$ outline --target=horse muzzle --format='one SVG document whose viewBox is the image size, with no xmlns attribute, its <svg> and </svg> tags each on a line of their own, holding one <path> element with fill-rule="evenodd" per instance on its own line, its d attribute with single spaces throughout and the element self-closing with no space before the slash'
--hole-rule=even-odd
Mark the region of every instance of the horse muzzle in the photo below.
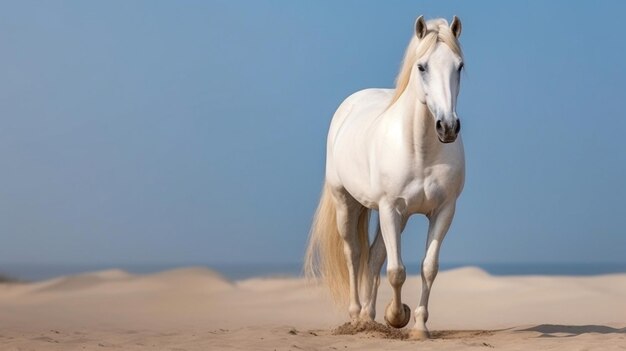
<svg viewBox="0 0 626 351">
<path fill-rule="evenodd" d="M 451 143 L 455 141 L 460 131 L 461 125 L 459 118 L 454 118 L 453 122 L 443 121 L 439 118 L 436 122 L 436 130 L 438 138 L 442 143 Z"/>
</svg>

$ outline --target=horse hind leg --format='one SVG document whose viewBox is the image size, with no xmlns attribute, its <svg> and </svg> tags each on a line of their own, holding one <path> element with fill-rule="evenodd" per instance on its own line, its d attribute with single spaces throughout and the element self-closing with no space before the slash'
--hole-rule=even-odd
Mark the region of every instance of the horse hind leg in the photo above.
<svg viewBox="0 0 626 351">
<path fill-rule="evenodd" d="M 381 268 L 386 258 L 386 254 L 384 241 L 382 238 L 379 219 L 377 226 L 376 236 L 369 250 L 368 268 L 369 272 L 366 280 L 362 282 L 362 286 L 363 290 L 362 294 L 363 298 L 363 306 L 361 312 L 360 318 L 364 320 L 375 320 L 376 314 L 376 307 L 377 293 L 380 282 L 380 274 Z"/>
<path fill-rule="evenodd" d="M 349 306 L 348 310 L 351 318 L 354 322 L 358 319 L 361 312 L 361 306 L 359 298 L 358 288 L 360 267 L 361 253 L 357 229 L 360 214 L 366 209 L 361 205 L 357 201 L 344 191 L 334 195 L 337 202 L 336 210 L 337 228 L 343 242 L 344 248 L 344 253 L 347 265 L 349 286 Z"/>
</svg>

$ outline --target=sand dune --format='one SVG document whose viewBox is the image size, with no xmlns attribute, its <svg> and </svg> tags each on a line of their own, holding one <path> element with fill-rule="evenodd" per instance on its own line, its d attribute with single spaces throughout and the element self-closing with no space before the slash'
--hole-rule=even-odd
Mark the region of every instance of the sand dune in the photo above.
<svg viewBox="0 0 626 351">
<path fill-rule="evenodd" d="M 494 277 L 477 268 L 468 267 L 440 273 L 432 294 L 430 326 L 435 339 L 424 341 L 401 340 L 402 333 L 374 324 L 360 329 L 334 329 L 346 321 L 345 312 L 333 308 L 323 289 L 296 278 L 257 278 L 233 282 L 206 268 L 185 268 L 148 275 L 135 275 L 119 270 L 110 270 L 58 278 L 36 283 L 0 283 L 0 350 L 35 349 L 57 350 L 117 348 L 127 350 L 161 349 L 168 350 L 247 350 L 348 349 L 369 350 L 488 349 L 605 349 L 626 349 L 626 274 L 585 277 Z M 420 277 L 408 277 L 403 294 L 409 306 L 415 307 L 419 297 Z M 379 297 L 379 317 L 390 296 L 389 285 L 383 280 Z"/>
</svg>

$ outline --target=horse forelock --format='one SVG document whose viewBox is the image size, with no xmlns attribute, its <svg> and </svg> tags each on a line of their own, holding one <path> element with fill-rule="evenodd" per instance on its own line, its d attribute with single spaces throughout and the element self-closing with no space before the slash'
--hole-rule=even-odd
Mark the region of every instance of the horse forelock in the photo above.
<svg viewBox="0 0 626 351">
<path fill-rule="evenodd" d="M 432 51 L 435 47 L 437 43 L 444 43 L 456 54 L 463 57 L 463 55 L 459 41 L 453 33 L 445 19 L 431 19 L 427 23 L 427 31 L 425 37 L 420 39 L 414 34 L 407 48 L 400 71 L 396 79 L 396 86 L 393 98 L 390 103 L 391 107 L 400 97 L 407 87 L 410 79 L 411 72 L 416 61 Z"/>
</svg>

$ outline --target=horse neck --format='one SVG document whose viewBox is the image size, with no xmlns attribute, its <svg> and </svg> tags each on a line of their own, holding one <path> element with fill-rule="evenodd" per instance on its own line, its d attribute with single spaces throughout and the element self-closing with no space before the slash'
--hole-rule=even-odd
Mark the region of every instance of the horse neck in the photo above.
<svg viewBox="0 0 626 351">
<path fill-rule="evenodd" d="M 412 73 L 408 85 L 394 106 L 397 113 L 394 114 L 400 121 L 402 128 L 405 132 L 405 136 L 415 154 L 419 156 L 436 155 L 443 145 L 438 140 L 435 129 L 435 124 L 434 119 L 426 104 L 421 102 L 425 100 L 416 87 L 419 83 L 414 80 L 414 74 Z"/>
</svg>

